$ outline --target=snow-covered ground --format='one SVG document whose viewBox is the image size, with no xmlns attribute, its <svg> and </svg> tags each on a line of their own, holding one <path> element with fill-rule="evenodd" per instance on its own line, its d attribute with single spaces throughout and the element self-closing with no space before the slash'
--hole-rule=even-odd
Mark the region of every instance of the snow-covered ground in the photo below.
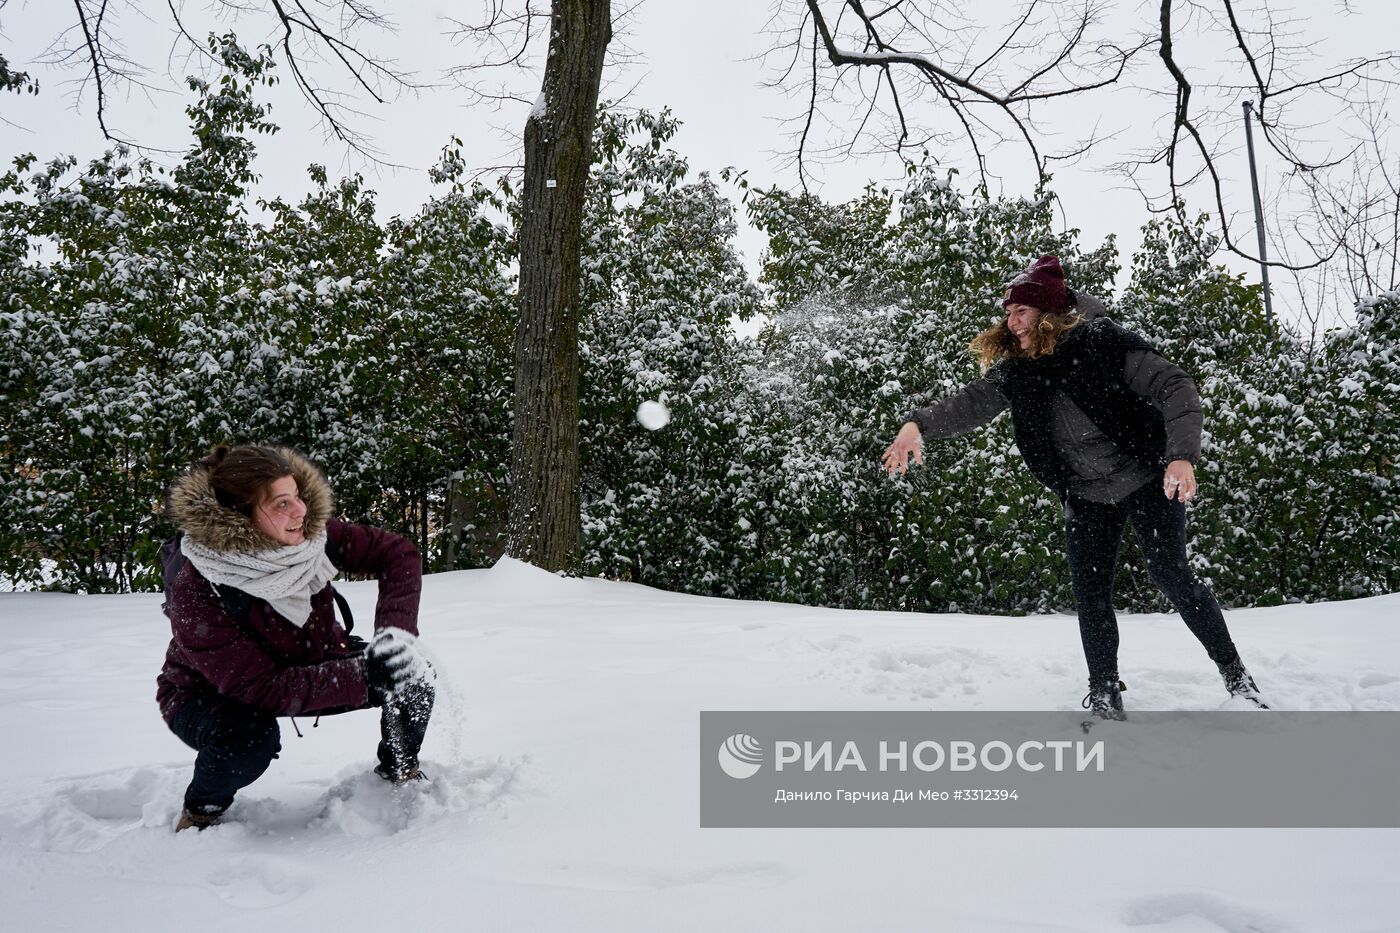
<svg viewBox="0 0 1400 933">
<path fill-rule="evenodd" d="M 441 676 L 439 705 L 423 756 L 431 787 L 398 793 L 370 774 L 378 726 L 372 711 L 299 722 L 302 739 L 284 721 L 282 758 L 235 803 L 228 823 L 202 833 L 172 833 L 193 754 L 165 729 L 152 697 L 168 634 L 157 596 L 0 595 L 0 922 L 9 930 L 456 931 L 784 930 L 1111 931 L 1140 926 L 1163 933 L 1376 933 L 1400 930 L 1400 830 L 701 830 L 698 825 L 698 712 L 707 709 L 1071 709 L 1082 697 L 1083 667 L 1074 619 L 1064 616 L 1014 619 L 841 611 L 696 598 L 600 580 L 567 580 L 506 560 L 492 570 L 438 575 L 426 579 L 421 631 Z M 1400 710 L 1400 595 L 1345 603 L 1231 612 L 1227 617 L 1247 662 L 1275 703 L 1293 709 Z M 1122 616 L 1122 657 L 1129 709 L 1213 709 L 1226 700 L 1213 667 L 1176 616 Z M 345 586 L 364 628 L 373 616 L 374 583 Z"/>
</svg>

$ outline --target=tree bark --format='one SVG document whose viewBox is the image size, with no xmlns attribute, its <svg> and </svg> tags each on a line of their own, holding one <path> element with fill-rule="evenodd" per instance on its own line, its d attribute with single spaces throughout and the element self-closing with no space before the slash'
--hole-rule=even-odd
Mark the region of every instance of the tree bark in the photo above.
<svg viewBox="0 0 1400 933">
<path fill-rule="evenodd" d="M 553 0 L 551 30 L 541 98 L 527 119 L 524 136 L 525 167 L 520 230 L 519 314 L 515 342 L 515 379 L 509 554 L 549 570 L 568 570 L 576 566 L 580 545 L 578 293 L 582 206 L 589 170 L 602 66 L 611 35 L 610 0 Z"/>
</svg>

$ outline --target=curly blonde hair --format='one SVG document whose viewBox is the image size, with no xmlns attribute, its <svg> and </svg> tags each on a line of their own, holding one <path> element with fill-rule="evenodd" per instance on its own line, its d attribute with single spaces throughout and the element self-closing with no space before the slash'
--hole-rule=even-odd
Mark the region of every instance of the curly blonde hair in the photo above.
<svg viewBox="0 0 1400 933">
<path fill-rule="evenodd" d="M 1072 308 L 1061 312 L 1042 312 L 1031 335 L 1031 348 L 1023 350 L 1018 339 L 1010 330 L 1005 319 L 979 334 L 970 342 L 969 347 L 985 370 L 1003 358 L 1014 357 L 1036 358 L 1051 354 L 1064 333 L 1085 322 Z"/>
</svg>

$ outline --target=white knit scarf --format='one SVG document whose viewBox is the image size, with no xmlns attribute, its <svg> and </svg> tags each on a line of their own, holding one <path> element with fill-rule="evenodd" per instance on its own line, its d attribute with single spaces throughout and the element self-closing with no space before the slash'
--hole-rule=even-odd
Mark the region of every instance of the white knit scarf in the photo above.
<svg viewBox="0 0 1400 933">
<path fill-rule="evenodd" d="M 199 572 L 214 584 L 231 586 L 268 602 L 275 611 L 298 627 L 304 626 L 311 614 L 311 596 L 320 591 L 338 572 L 325 553 L 326 535 L 322 533 L 297 545 L 280 547 L 254 552 L 236 552 L 216 551 L 195 542 L 187 535 L 181 539 L 181 550 Z"/>
</svg>

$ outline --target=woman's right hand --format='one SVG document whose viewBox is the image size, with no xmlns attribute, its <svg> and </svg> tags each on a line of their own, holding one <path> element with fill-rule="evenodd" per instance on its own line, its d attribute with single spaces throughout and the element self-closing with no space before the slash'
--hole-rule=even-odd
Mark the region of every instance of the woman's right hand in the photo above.
<svg viewBox="0 0 1400 933">
<path fill-rule="evenodd" d="M 923 465 L 922 444 L 920 429 L 914 421 L 904 423 L 894 440 L 882 456 L 884 467 L 891 478 L 897 474 L 904 474 L 908 468 L 908 460 L 911 453 L 916 464 Z"/>
</svg>

